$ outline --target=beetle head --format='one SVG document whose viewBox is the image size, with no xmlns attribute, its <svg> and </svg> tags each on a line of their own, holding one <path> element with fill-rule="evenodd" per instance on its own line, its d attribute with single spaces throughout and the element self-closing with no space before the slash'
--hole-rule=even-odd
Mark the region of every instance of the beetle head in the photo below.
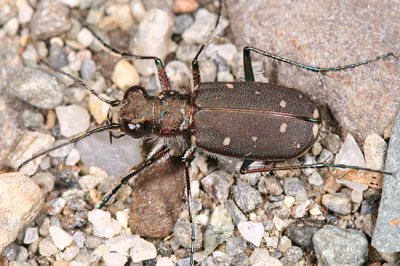
<svg viewBox="0 0 400 266">
<path fill-rule="evenodd" d="M 153 130 L 153 98 L 149 97 L 146 91 L 143 87 L 137 86 L 133 86 L 126 90 L 119 112 L 118 122 L 119 122 L 121 130 L 126 134 L 134 138 L 140 138 L 146 135 L 150 135 Z"/>
</svg>

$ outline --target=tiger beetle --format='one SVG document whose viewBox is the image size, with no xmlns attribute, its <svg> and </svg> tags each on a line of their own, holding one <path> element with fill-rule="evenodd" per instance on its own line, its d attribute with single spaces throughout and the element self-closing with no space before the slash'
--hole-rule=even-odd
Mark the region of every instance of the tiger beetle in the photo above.
<svg viewBox="0 0 400 266">
<path fill-rule="evenodd" d="M 129 180 L 148 167 L 168 156 L 172 148 L 179 148 L 184 154 L 186 198 L 191 226 L 190 266 L 194 264 L 195 240 L 195 230 L 190 183 L 190 170 L 191 162 L 198 153 L 214 156 L 239 158 L 243 160 L 240 170 L 241 174 L 282 170 L 313 168 L 336 168 L 361 170 L 391 175 L 393 173 L 352 165 L 321 163 L 276 167 L 266 166 L 268 162 L 278 162 L 301 156 L 316 142 L 321 130 L 322 122 L 318 108 L 310 98 L 296 89 L 255 81 L 252 65 L 251 52 L 307 70 L 324 74 L 331 71 L 340 71 L 361 66 L 390 57 L 398 58 L 391 52 L 360 62 L 341 66 L 324 68 L 306 65 L 250 46 L 243 48 L 243 64 L 245 81 L 233 82 L 201 82 L 198 58 L 216 33 L 221 15 L 222 0 L 219 0 L 218 17 L 214 28 L 207 40 L 200 47 L 192 62 L 193 89 L 186 94 L 174 89 L 167 75 L 162 60 L 153 56 L 144 56 L 121 52 L 104 42 L 87 26 L 104 48 L 121 59 L 132 60 L 154 60 L 162 90 L 157 96 L 150 96 L 142 86 L 134 86 L 126 90 L 122 100 L 106 100 L 81 80 L 44 62 L 51 69 L 68 77 L 111 106 L 117 108 L 118 122 L 112 122 L 110 112 L 107 125 L 96 128 L 59 145 L 38 153 L 20 165 L 18 170 L 32 160 L 69 144 L 74 143 L 92 134 L 107 130 L 118 130 L 121 134 L 117 136 L 110 132 L 110 139 L 127 135 L 134 138 L 152 137 L 158 140 L 149 156 L 143 163 L 123 177 L 120 182 L 102 201 L 96 208 L 102 209 L 112 196 L 116 194 L 122 186 L 127 184 Z M 254 167 L 256 161 L 261 163 Z"/>
</svg>

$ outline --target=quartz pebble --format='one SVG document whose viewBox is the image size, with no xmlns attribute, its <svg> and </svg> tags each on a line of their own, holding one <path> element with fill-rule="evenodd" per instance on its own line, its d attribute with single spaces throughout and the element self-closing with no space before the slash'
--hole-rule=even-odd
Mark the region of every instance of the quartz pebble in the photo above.
<svg viewBox="0 0 400 266">
<path fill-rule="evenodd" d="M 82 28 L 78 34 L 77 37 L 78 42 L 84 46 L 85 47 L 86 47 L 90 46 L 93 41 L 94 41 L 94 37 L 92 33 L 86 28 Z"/>
<path fill-rule="evenodd" d="M 71 137 L 87 131 L 90 125 L 90 116 L 87 110 L 82 107 L 78 105 L 73 104 L 68 106 L 57 106 L 55 110 L 56 110 L 57 117 L 60 125 L 60 131 L 63 136 L 67 137 Z"/>
<path fill-rule="evenodd" d="M 170 258 L 166 257 L 162 257 L 157 259 L 157 263 L 156 266 L 173 266 L 175 265 L 173 260 Z"/>
<path fill-rule="evenodd" d="M 80 158 L 80 154 L 78 149 L 74 148 L 73 148 L 67 157 L 65 161 L 65 164 L 69 166 L 71 166 L 75 165 L 79 162 Z"/>
<path fill-rule="evenodd" d="M 32 8 L 26 0 L 17 0 L 16 3 L 16 5 L 18 9 L 18 19 L 20 24 L 24 24 L 30 22 L 32 18 L 33 13 L 34 13 Z"/>
<path fill-rule="evenodd" d="M 122 255 L 117 253 L 107 252 L 109 253 L 104 254 L 103 257 L 104 264 L 108 266 L 123 266 L 127 263 L 128 259 L 127 256 Z"/>
<path fill-rule="evenodd" d="M 268 250 L 263 248 L 256 248 L 252 253 L 249 259 L 251 265 L 258 266 L 267 265 L 282 266 L 282 263 L 277 259 L 270 256 Z"/>
<path fill-rule="evenodd" d="M 221 203 L 225 202 L 228 199 L 230 188 L 233 183 L 233 179 L 231 175 L 225 171 L 221 170 L 218 170 L 213 172 L 207 176 L 202 179 L 201 182 L 203 188 L 208 194 Z"/>
<path fill-rule="evenodd" d="M 42 239 L 39 244 L 39 253 L 43 256 L 51 256 L 59 252 L 59 251 L 52 241 L 50 239 L 46 238 L 44 239 Z"/>
<path fill-rule="evenodd" d="M 110 238 L 117 234 L 121 231 L 121 226 L 118 222 L 111 218 L 111 214 L 107 212 L 97 209 L 94 210 L 89 212 L 88 215 L 88 219 L 93 225 L 93 235 L 101 237 Z"/>
<path fill-rule="evenodd" d="M 157 255 L 156 246 L 155 248 L 154 244 L 139 237 L 137 237 L 134 242 L 133 246 L 130 250 L 130 256 L 132 260 L 134 263 L 155 258 Z"/>
<path fill-rule="evenodd" d="M 205 254 L 209 254 L 214 251 L 217 246 L 222 243 L 227 239 L 233 234 L 234 226 L 231 218 L 228 211 L 222 206 L 216 207 L 211 215 L 210 220 L 205 232 L 204 237 L 204 250 Z"/>
<path fill-rule="evenodd" d="M 44 134 L 38 132 L 34 132 L 26 131 L 22 136 L 17 146 L 14 150 L 10 155 L 8 159 L 8 165 L 16 169 L 17 169 L 19 165 L 31 157 L 38 152 L 50 146 L 54 142 L 54 138 L 50 135 Z M 32 175 L 36 172 L 41 160 L 41 156 L 25 165 L 21 170 L 21 172 L 27 175 Z"/>
<path fill-rule="evenodd" d="M 238 229 L 240 233 L 243 237 L 245 239 L 256 246 L 259 247 L 264 233 L 264 227 L 262 223 L 246 222 L 240 222 L 238 225 Z"/>
<path fill-rule="evenodd" d="M 364 157 L 360 149 L 353 136 L 349 135 L 348 134 L 341 148 L 336 156 L 335 160 L 335 164 L 339 164 L 354 165 L 362 167 L 366 167 Z"/>
<path fill-rule="evenodd" d="M 30 244 L 36 241 L 39 237 L 39 232 L 37 227 L 33 227 L 32 229 L 31 227 L 26 229 L 24 238 L 23 243 L 26 244 Z"/>
<path fill-rule="evenodd" d="M 51 237 L 53 242 L 58 249 L 63 250 L 72 243 L 73 239 L 73 237 L 61 228 L 57 226 L 50 226 L 49 231 Z"/>
</svg>

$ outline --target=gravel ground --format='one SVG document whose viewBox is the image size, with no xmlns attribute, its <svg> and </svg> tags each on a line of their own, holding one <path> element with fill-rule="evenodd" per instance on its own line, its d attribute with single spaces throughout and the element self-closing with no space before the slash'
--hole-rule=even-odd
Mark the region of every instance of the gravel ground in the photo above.
<svg viewBox="0 0 400 266">
<path fill-rule="evenodd" d="M 140 84 L 151 94 L 157 93 L 159 88 L 153 62 L 118 60 L 102 48 L 91 32 L 82 25 L 87 24 L 112 47 L 137 53 L 157 56 L 165 60 L 167 74 L 177 88 L 191 88 L 190 63 L 200 45 L 207 37 L 215 22 L 218 1 L 194 0 L 147 1 L 136 0 L 94 1 L 88 0 L 3 1 L 0 7 L 0 54 L 1 58 L 0 107 L 1 112 L 0 165 L 0 265 L 189 265 L 190 231 L 188 212 L 184 203 L 184 170 L 179 155 L 156 165 L 139 176 L 133 185 L 123 187 L 103 210 L 94 210 L 103 197 L 108 194 L 130 168 L 140 164 L 151 149 L 151 141 L 136 140 L 128 137 L 113 140 L 112 146 L 107 133 L 98 133 L 35 160 L 17 172 L 13 172 L 19 164 L 37 152 L 104 124 L 110 107 L 65 76 L 59 75 L 37 61 L 42 60 L 83 80 L 98 93 L 109 99 L 121 99 L 127 87 Z M 316 169 L 278 171 L 270 173 L 239 175 L 237 160 L 218 161 L 200 154 L 191 165 L 193 206 L 196 217 L 196 261 L 202 265 L 369 265 L 390 265 L 398 260 L 396 255 L 379 253 L 370 245 L 381 195 L 382 177 L 374 173 L 351 171 L 346 174 L 338 170 Z M 341 140 L 335 121 L 329 116 L 328 107 L 322 107 L 325 122 L 320 137 L 310 150 L 301 157 L 277 165 L 324 162 L 358 165 L 383 170 L 390 129 L 383 135 L 369 134 L 361 148 L 351 135 Z M 220 33 L 206 49 L 199 60 L 203 81 L 234 81 L 242 78 L 241 49 L 234 44 L 228 17 L 221 19 Z M 259 58 L 254 62 L 260 82 L 272 78 L 262 73 L 263 61 Z M 82 227 L 81 222 L 86 220 L 90 222 Z"/>
</svg>

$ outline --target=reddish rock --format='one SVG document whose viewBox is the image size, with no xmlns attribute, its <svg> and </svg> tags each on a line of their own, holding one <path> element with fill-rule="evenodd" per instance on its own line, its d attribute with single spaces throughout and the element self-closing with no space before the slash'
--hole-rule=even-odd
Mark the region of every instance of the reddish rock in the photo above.
<svg viewBox="0 0 400 266">
<path fill-rule="evenodd" d="M 198 9 L 198 4 L 196 0 L 175 0 L 173 5 L 173 9 L 174 13 L 178 14 L 185 13 L 191 13 Z"/>
<path fill-rule="evenodd" d="M 166 161 L 155 165 L 141 174 L 136 180 L 132 193 L 132 205 L 129 223 L 132 232 L 138 234 L 143 237 L 160 238 L 168 236 L 171 232 L 181 210 L 182 205 L 184 201 L 184 165 L 180 158 L 171 158 Z"/>
</svg>

